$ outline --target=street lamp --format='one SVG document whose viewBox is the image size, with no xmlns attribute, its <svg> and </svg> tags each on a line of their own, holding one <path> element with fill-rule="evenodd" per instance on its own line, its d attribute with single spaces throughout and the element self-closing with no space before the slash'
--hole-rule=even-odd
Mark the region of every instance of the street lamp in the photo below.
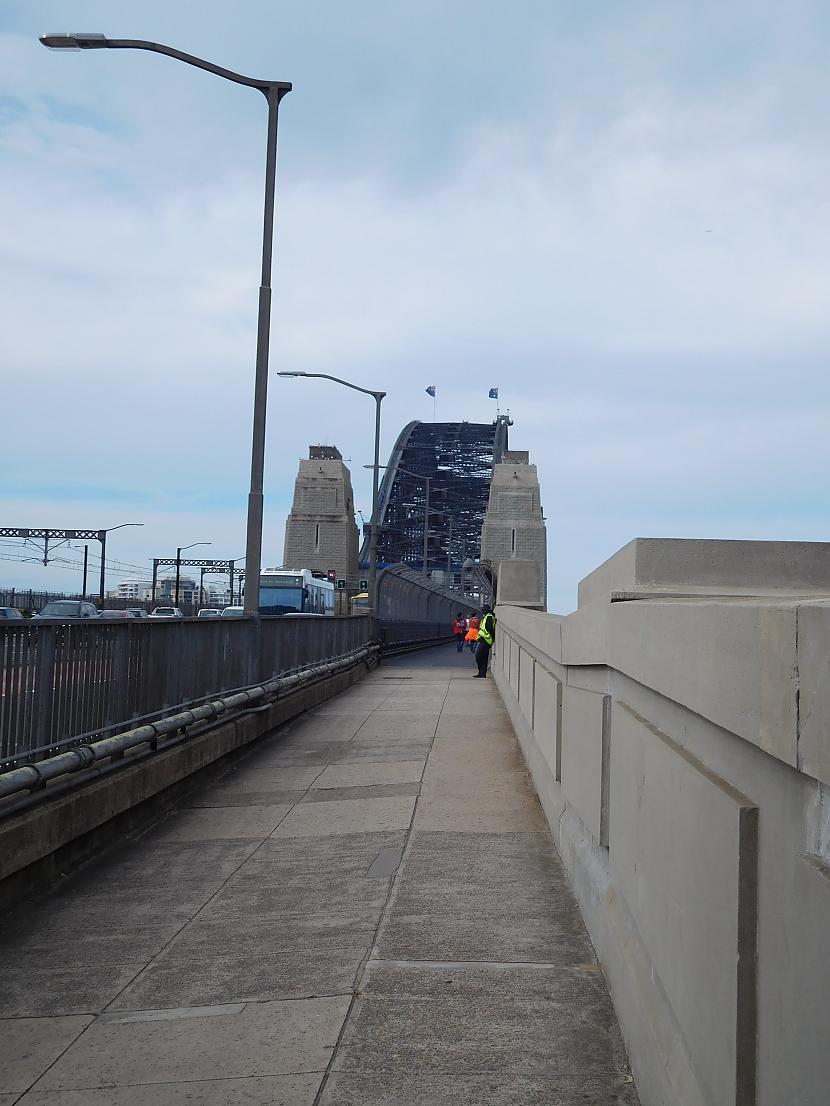
<svg viewBox="0 0 830 1106">
<path fill-rule="evenodd" d="M 373 612 L 376 608 L 377 544 L 378 526 L 378 502 L 380 434 L 381 402 L 387 393 L 363 388 L 337 377 L 327 374 L 298 371 L 281 371 L 276 374 L 282 377 L 318 378 L 329 380 L 351 389 L 373 397 L 376 403 L 373 478 L 372 516 L 370 538 L 369 596 Z M 246 610 L 248 597 L 246 588 Z"/>
<path fill-rule="evenodd" d="M 266 413 L 271 307 L 271 266 L 272 258 L 278 115 L 280 101 L 293 87 L 289 82 L 259 80 L 239 74 L 163 44 L 142 40 L 110 39 L 101 34 L 83 33 L 41 35 L 40 42 L 48 48 L 62 50 L 111 49 L 136 49 L 159 53 L 226 79 L 261 91 L 268 101 L 267 147 L 261 281 L 259 293 L 250 490 L 248 500 L 246 560 L 246 580 L 258 580 L 260 575 L 263 519 L 263 495 Z M 258 588 L 247 588 L 245 599 L 246 613 L 257 613 Z"/>
<path fill-rule="evenodd" d="M 177 547 L 176 562 L 175 591 L 174 606 L 178 608 L 179 602 L 180 578 L 181 555 L 182 551 L 198 546 L 212 545 L 212 542 L 196 542 L 184 547 Z"/>
<path fill-rule="evenodd" d="M 101 560 L 99 594 L 99 606 L 103 608 L 105 600 L 105 569 L 106 537 L 108 533 L 126 527 L 143 527 L 144 523 L 125 523 L 117 526 L 99 530 L 98 533 L 98 539 L 101 545 Z M 84 580 L 84 591 L 86 582 Z"/>
</svg>

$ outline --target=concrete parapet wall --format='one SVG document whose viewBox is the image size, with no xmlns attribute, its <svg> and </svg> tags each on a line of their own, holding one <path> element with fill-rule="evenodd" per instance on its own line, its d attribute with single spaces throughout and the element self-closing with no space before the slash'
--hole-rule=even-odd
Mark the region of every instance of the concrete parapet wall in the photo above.
<svg viewBox="0 0 830 1106">
<path fill-rule="evenodd" d="M 830 596 L 821 598 L 823 549 L 787 543 L 729 543 L 726 551 L 710 541 L 711 566 L 693 565 L 693 578 L 708 577 L 713 596 L 612 600 L 612 594 L 645 586 L 637 577 L 637 542 L 606 563 L 580 592 L 580 609 L 566 618 L 500 605 L 493 669 L 612 991 L 644 1106 L 824 1106 L 830 1097 L 830 1055 L 824 1043 L 830 1016 L 830 667 Z M 662 565 L 660 542 L 651 540 L 649 576 L 686 594 L 693 586 L 677 568 L 677 542 L 667 542 Z M 776 551 L 786 562 L 770 579 L 766 595 L 756 566 L 747 585 L 735 564 L 774 565 Z M 620 588 L 620 567 L 633 571 Z"/>
</svg>

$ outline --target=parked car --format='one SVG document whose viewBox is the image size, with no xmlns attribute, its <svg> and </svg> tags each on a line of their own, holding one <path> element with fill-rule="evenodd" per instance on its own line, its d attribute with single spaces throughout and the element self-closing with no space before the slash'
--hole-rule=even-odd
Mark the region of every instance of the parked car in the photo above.
<svg viewBox="0 0 830 1106">
<path fill-rule="evenodd" d="M 149 615 L 149 619 L 179 619 L 184 617 L 183 613 L 179 607 L 156 607 Z"/>
<path fill-rule="evenodd" d="M 128 610 L 112 609 L 103 609 L 99 612 L 102 619 L 107 619 L 120 620 L 131 619 L 134 617 Z"/>
<path fill-rule="evenodd" d="M 245 610 L 244 606 L 226 606 L 221 612 L 221 618 L 228 618 L 243 617 L 245 614 Z"/>
<path fill-rule="evenodd" d="M 221 616 L 221 610 L 214 608 L 201 608 L 197 614 L 197 618 L 217 618 Z"/>
<path fill-rule="evenodd" d="M 0 607 L 0 620 L 19 620 L 23 618 L 23 616 L 21 612 L 15 608 L 11 607 L 4 607 Z"/>
<path fill-rule="evenodd" d="M 132 617 L 144 619 L 148 617 L 147 611 L 143 608 L 127 608 L 128 612 Z"/>
<path fill-rule="evenodd" d="M 85 601 L 65 600 L 47 602 L 40 612 L 34 615 L 33 619 L 50 619 L 67 620 L 99 618 L 99 612 L 93 604 Z"/>
</svg>

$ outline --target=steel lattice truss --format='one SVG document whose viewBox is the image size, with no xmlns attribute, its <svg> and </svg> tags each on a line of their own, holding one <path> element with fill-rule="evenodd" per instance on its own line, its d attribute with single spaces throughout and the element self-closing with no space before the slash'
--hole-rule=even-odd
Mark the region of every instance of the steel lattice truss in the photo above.
<svg viewBox="0 0 830 1106">
<path fill-rule="evenodd" d="M 479 559 L 481 532 L 488 501 L 493 465 L 499 462 L 507 446 L 509 418 L 501 415 L 493 424 L 411 422 L 401 433 L 392 452 L 381 486 L 379 507 L 378 564 L 402 563 L 418 568 L 422 566 L 426 485 L 406 472 L 431 478 L 428 550 L 428 570 L 438 569 L 459 571 L 465 558 Z M 368 541 L 366 537 L 361 552 L 361 564 L 368 563 Z"/>
</svg>

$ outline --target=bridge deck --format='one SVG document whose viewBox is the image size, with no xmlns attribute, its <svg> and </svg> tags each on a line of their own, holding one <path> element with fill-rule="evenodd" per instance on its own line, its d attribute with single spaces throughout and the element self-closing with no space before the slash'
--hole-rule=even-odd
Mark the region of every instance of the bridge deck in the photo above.
<svg viewBox="0 0 830 1106">
<path fill-rule="evenodd" d="M 133 1106 L 188 1103 L 308 1106 L 547 1104 L 634 1106 L 637 1101 L 607 990 L 533 793 L 495 684 L 471 680 L 473 661 L 450 646 L 385 665 L 361 684 L 252 749 L 213 784 L 190 794 L 173 814 L 138 838 L 125 843 L 4 924 L 0 994 L 0 1105 Z"/>
</svg>

